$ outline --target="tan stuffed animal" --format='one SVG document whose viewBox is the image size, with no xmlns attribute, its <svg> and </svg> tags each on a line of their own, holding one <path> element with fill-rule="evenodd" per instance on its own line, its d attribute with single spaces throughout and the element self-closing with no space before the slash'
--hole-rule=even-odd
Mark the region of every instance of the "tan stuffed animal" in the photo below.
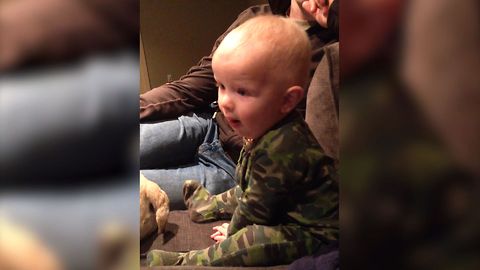
<svg viewBox="0 0 480 270">
<path fill-rule="evenodd" d="M 149 180 L 140 173 L 140 235 L 141 240 L 156 230 L 159 234 L 164 232 L 168 217 L 169 211 L 169 200 L 167 195 L 159 186 L 159 185 Z"/>
<path fill-rule="evenodd" d="M 14 223 L 4 217 L 0 216 L 0 269 L 17 270 L 28 270 L 32 269 L 43 270 L 59 270 L 63 269 L 62 263 L 57 255 L 42 242 L 40 238 L 31 231 L 19 224 Z"/>
</svg>

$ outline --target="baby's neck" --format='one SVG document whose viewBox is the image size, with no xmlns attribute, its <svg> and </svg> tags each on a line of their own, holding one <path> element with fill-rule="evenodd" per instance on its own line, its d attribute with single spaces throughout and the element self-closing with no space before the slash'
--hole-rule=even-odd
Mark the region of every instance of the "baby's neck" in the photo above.
<svg viewBox="0 0 480 270">
<path fill-rule="evenodd" d="M 285 121 L 290 121 L 286 118 L 292 118 L 297 112 L 294 110 L 293 110 L 288 113 L 284 115 L 271 127 L 263 134 L 260 136 L 254 139 L 252 138 L 243 137 L 243 146 L 248 148 L 249 149 L 250 148 L 262 139 L 263 136 L 272 130 L 276 129 L 277 128 L 285 123 Z"/>
</svg>

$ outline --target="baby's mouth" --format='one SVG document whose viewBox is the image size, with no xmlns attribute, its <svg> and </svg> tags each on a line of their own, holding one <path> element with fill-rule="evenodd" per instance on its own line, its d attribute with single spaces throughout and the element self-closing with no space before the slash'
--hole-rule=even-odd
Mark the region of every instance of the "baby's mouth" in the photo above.
<svg viewBox="0 0 480 270">
<path fill-rule="evenodd" d="M 232 128 L 238 127 L 241 123 L 240 120 L 235 119 L 230 117 L 226 117 L 227 119 L 227 120 Z"/>
</svg>

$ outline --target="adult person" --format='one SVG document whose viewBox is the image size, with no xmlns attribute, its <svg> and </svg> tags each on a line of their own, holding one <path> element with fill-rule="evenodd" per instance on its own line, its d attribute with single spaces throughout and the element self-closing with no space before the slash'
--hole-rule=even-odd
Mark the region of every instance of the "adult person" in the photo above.
<svg viewBox="0 0 480 270">
<path fill-rule="evenodd" d="M 325 54 L 321 61 L 318 65 L 312 78 L 307 94 L 306 114 L 305 119 L 316 139 L 322 147 L 326 155 L 327 155 L 339 161 L 339 103 L 338 99 L 339 83 L 339 41 L 323 47 Z M 310 0 L 303 3 L 304 8 L 309 11 L 318 23 L 326 26 L 338 36 L 339 30 L 338 1 L 328 0 Z"/>
<path fill-rule="evenodd" d="M 274 14 L 288 17 L 297 21 L 306 31 L 313 49 L 310 69 L 312 74 L 324 54 L 323 47 L 338 40 L 338 34 L 324 26 L 319 25 L 309 11 L 305 9 L 303 0 L 270 0 L 268 5 L 253 6 L 241 13 L 237 19 L 222 36 L 217 39 L 210 56 L 203 57 L 197 65 L 191 68 L 187 74 L 178 80 L 153 89 L 140 96 L 140 164 L 140 168 L 145 176 L 160 185 L 169 195 L 171 209 L 181 209 L 185 207 L 183 202 L 182 193 L 183 182 L 187 179 L 195 179 L 202 183 L 212 194 L 217 194 L 234 186 L 235 163 L 243 143 L 242 139 L 229 125 L 221 112 L 217 113 L 213 116 L 206 111 L 211 103 L 217 99 L 217 89 L 211 66 L 211 56 L 223 39 L 226 34 L 250 18 L 264 14 Z M 305 99 L 297 107 L 304 115 L 305 105 Z"/>
</svg>

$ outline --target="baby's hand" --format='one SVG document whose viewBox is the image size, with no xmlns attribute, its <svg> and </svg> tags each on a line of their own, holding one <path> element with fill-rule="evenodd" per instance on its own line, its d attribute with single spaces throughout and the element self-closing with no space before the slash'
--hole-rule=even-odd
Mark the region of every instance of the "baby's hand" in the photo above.
<svg viewBox="0 0 480 270">
<path fill-rule="evenodd" d="M 214 232 L 215 231 L 210 237 L 218 243 L 219 243 L 226 239 L 227 238 L 227 234 L 229 223 L 224 223 L 220 226 L 217 226 L 213 227 Z"/>
</svg>

